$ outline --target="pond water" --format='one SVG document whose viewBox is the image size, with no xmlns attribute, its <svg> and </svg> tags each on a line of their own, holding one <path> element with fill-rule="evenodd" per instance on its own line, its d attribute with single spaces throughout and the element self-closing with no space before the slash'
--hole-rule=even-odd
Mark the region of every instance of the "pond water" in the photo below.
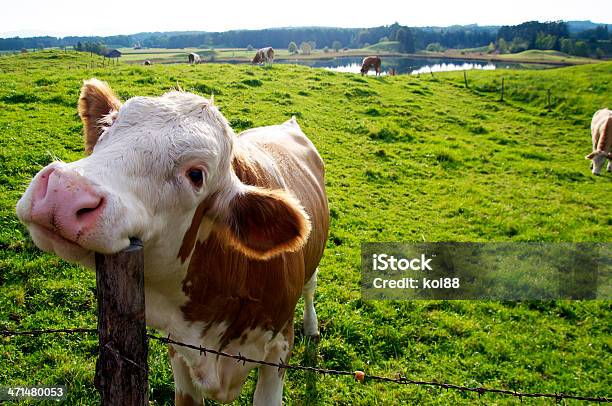
<svg viewBox="0 0 612 406">
<path fill-rule="evenodd" d="M 382 71 L 384 75 L 392 69 L 398 74 L 415 74 L 461 70 L 479 69 L 484 70 L 507 69 L 536 69 L 546 67 L 542 65 L 483 61 L 440 58 L 420 58 L 398 57 L 382 57 Z M 332 59 L 318 60 L 297 60 L 275 61 L 279 63 L 289 63 L 302 65 L 319 68 L 323 68 L 337 72 L 356 73 L 360 72 L 362 57 L 341 57 Z M 372 69 L 368 74 L 373 75 L 376 74 Z"/>
</svg>

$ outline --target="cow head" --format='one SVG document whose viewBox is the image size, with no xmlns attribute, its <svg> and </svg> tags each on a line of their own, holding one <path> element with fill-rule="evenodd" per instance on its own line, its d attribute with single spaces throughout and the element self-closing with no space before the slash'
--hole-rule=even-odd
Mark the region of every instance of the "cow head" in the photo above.
<svg viewBox="0 0 612 406">
<path fill-rule="evenodd" d="M 612 152 L 607 152 L 600 150 L 596 150 L 589 154 L 585 158 L 592 161 L 591 166 L 593 175 L 599 175 L 604 164 L 607 159 L 612 161 Z"/>
<path fill-rule="evenodd" d="M 205 221 L 223 241 L 253 258 L 265 259 L 284 251 L 299 249 L 310 231 L 309 219 L 300 204 L 289 194 L 245 185 L 236 177 L 231 165 L 235 135 L 225 119 L 211 101 L 190 93 L 174 91 L 159 97 L 135 97 L 122 104 L 105 83 L 92 78 L 83 85 L 79 101 L 79 113 L 84 125 L 85 149 L 88 156 L 73 163 L 54 162 L 41 170 L 32 181 L 17 205 L 17 216 L 28 228 L 36 245 L 46 251 L 54 252 L 64 259 L 93 266 L 93 252 L 115 253 L 128 246 L 130 237 L 142 238 L 145 248 L 145 261 L 170 270 L 177 261 L 177 255 L 187 231 L 193 229 L 194 218 Z"/>
</svg>

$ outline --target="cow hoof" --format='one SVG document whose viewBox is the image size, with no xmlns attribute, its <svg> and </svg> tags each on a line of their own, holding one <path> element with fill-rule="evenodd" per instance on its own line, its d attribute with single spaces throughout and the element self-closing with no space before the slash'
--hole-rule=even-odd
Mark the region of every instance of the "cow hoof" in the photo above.
<svg viewBox="0 0 612 406">
<path fill-rule="evenodd" d="M 307 335 L 307 336 L 313 343 L 318 344 L 320 341 L 320 335 L 321 334 L 317 333 L 313 335 Z"/>
</svg>

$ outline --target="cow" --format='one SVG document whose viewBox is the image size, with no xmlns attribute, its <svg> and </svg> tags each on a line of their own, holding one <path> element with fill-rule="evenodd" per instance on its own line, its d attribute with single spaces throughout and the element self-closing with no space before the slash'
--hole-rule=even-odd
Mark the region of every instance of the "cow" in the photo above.
<svg viewBox="0 0 612 406">
<path fill-rule="evenodd" d="M 371 68 L 374 68 L 377 76 L 380 74 L 381 70 L 381 58 L 377 56 L 369 56 L 363 59 L 361 69 L 360 68 L 361 75 L 364 75 L 368 73 Z"/>
<path fill-rule="evenodd" d="M 199 54 L 195 53 L 190 53 L 188 56 L 188 62 L 191 64 L 197 64 L 201 63 L 201 58 Z"/>
<path fill-rule="evenodd" d="M 591 125 L 592 147 L 592 152 L 584 158 L 591 160 L 592 173 L 595 175 L 599 175 L 606 159 L 608 160 L 607 169 L 608 172 L 612 172 L 612 111 L 608 109 L 601 109 L 594 114 Z"/>
<path fill-rule="evenodd" d="M 172 91 L 159 97 L 134 97 L 122 104 L 107 84 L 93 78 L 83 84 L 77 109 L 83 122 L 86 157 L 71 163 L 53 162 L 38 172 L 16 206 L 18 218 L 27 226 L 35 245 L 64 259 L 94 268 L 94 253 L 114 254 L 129 246 L 131 236 L 144 242 L 146 324 L 170 335 L 176 341 L 276 363 L 289 358 L 294 338 L 294 311 L 300 295 L 304 298 L 304 331 L 307 336 L 318 337 L 317 318 L 313 302 L 318 268 L 328 234 L 329 213 L 325 187 L 323 162 L 313 143 L 306 137 L 294 117 L 280 125 L 255 128 L 236 135 L 212 101 L 187 92 Z M 175 383 L 176 405 L 203 405 L 203 397 L 229 403 L 238 396 L 250 370 L 259 368 L 253 403 L 261 405 L 281 405 L 284 370 L 269 366 L 241 363 L 225 357 L 205 356 L 187 347 L 168 345 Z"/>
<path fill-rule="evenodd" d="M 252 64 L 262 64 L 267 63 L 272 64 L 274 59 L 274 51 L 272 47 L 266 47 L 258 50 L 255 55 L 252 61 Z"/>
<path fill-rule="evenodd" d="M 148 66 L 152 65 L 152 62 L 149 60 L 145 60 L 143 63 L 143 65 Z"/>
</svg>

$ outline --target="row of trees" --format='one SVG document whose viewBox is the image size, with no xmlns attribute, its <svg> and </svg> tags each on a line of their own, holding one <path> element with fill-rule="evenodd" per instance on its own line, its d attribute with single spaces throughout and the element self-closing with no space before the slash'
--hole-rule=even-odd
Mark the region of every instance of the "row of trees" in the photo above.
<svg viewBox="0 0 612 406">
<path fill-rule="evenodd" d="M 514 26 L 502 26 L 497 33 L 497 50 L 502 53 L 515 53 L 530 49 L 551 50 L 561 51 L 572 55 L 600 57 L 612 54 L 611 38 L 607 26 L 603 26 L 577 33 L 572 39 L 568 24 L 562 21 L 543 23 L 532 21 Z"/>
<path fill-rule="evenodd" d="M 248 46 L 284 48 L 291 43 L 295 44 L 291 52 L 312 50 L 317 48 L 338 50 L 343 47 L 354 48 L 363 47 L 383 41 L 396 41 L 399 52 L 409 53 L 424 49 L 469 48 L 483 47 L 493 44 L 497 52 L 518 52 L 528 49 L 552 49 L 583 56 L 603 56 L 612 54 L 610 33 L 607 26 L 603 26 L 571 33 L 567 23 L 559 21 L 550 23 L 528 22 L 516 26 L 484 27 L 473 25 L 466 26 L 411 28 L 397 24 L 362 29 L 350 28 L 326 28 L 322 27 L 266 29 L 262 30 L 236 30 L 224 32 L 199 32 L 143 33 L 126 36 L 96 37 L 72 37 L 58 38 L 50 37 L 14 38 L 0 39 L 0 50 L 16 50 L 26 48 L 40 48 L 73 46 L 77 48 L 102 54 L 103 50 L 97 49 L 105 44 L 114 47 L 128 47 L 137 44 L 147 47 L 163 48 L 208 47 L 231 47 L 244 48 Z M 85 44 L 90 44 L 88 49 L 84 49 Z"/>
</svg>

